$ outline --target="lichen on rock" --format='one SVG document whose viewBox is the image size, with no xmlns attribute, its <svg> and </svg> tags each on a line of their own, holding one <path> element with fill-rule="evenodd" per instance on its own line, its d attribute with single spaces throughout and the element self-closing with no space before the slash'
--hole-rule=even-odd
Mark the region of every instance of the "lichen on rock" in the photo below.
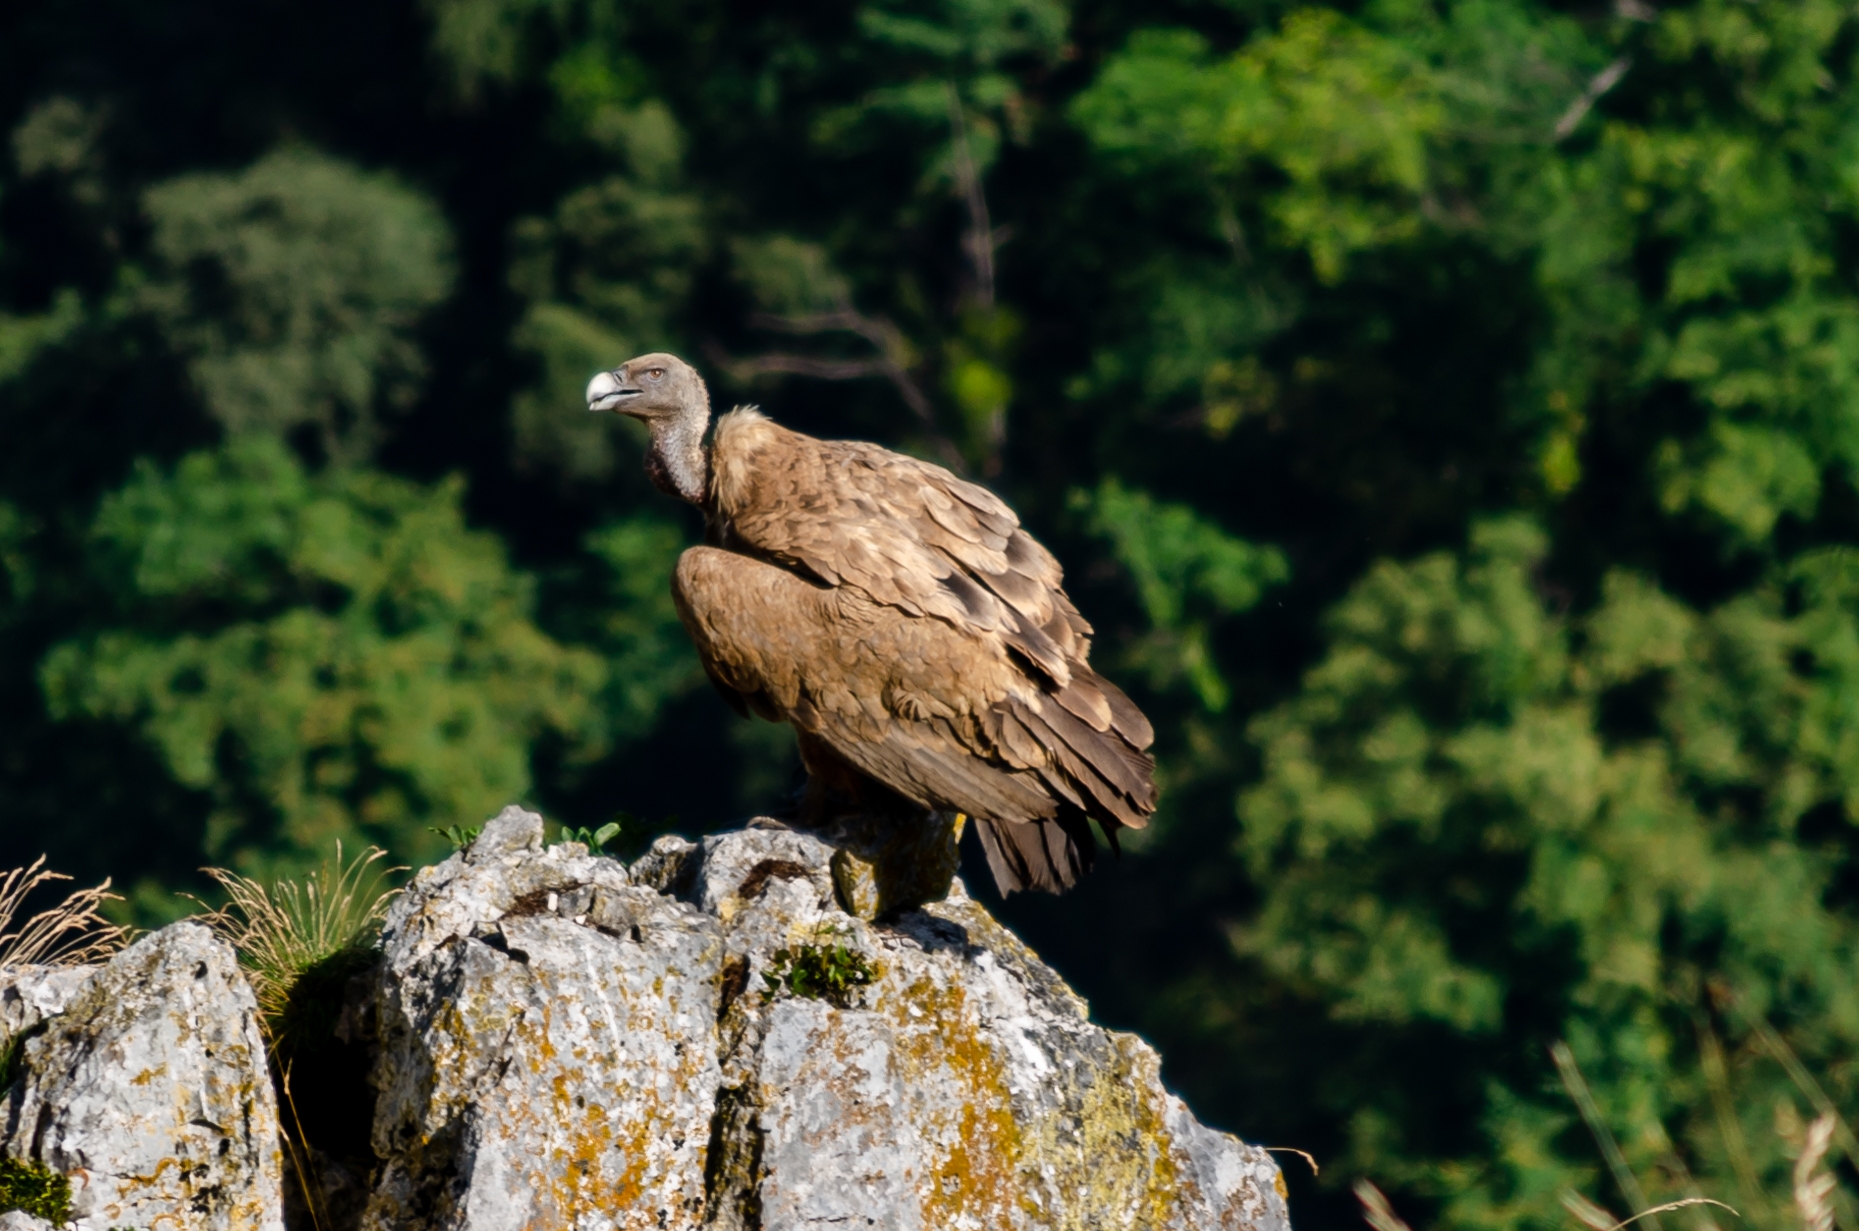
<svg viewBox="0 0 1859 1231">
<path fill-rule="evenodd" d="M 714 1037 L 722 935 L 714 919 L 656 890 L 632 884 L 623 866 L 572 843 L 543 848 L 541 817 L 511 809 L 492 821 L 469 849 L 418 876 L 390 913 L 384 936 L 374 1147 L 383 1163 L 362 1225 L 373 1228 L 653 1228 L 697 1225 L 704 1202 L 704 1160 L 717 1087 Z"/>
<path fill-rule="evenodd" d="M 391 911 L 381 972 L 375 1149 L 383 1161 L 364 1225 L 375 1228 L 796 1231 L 850 1225 L 899 1229 L 1149 1227 L 1289 1231 L 1275 1165 L 1263 1152 L 1202 1126 L 1160 1085 L 1158 1057 L 1139 1039 L 1092 1025 L 1083 1001 L 954 883 L 947 899 L 913 910 L 849 913 L 833 862 L 844 850 L 815 835 L 769 825 L 708 836 L 699 845 L 666 837 L 629 870 L 573 844 L 543 847 L 541 817 L 509 809 L 466 851 L 420 875 Z M 793 977 L 808 947 L 833 954 L 843 979 Z"/>
</svg>

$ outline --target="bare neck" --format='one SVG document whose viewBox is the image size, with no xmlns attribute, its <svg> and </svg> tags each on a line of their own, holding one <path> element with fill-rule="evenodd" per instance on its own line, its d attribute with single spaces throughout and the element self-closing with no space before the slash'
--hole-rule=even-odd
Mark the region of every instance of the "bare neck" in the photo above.
<svg viewBox="0 0 1859 1231">
<path fill-rule="evenodd" d="M 704 504 L 708 489 L 709 466 L 702 442 L 708 415 L 680 414 L 670 418 L 654 420 L 650 424 L 651 443 L 646 455 L 646 470 L 650 479 L 660 491 L 699 505 Z"/>
</svg>

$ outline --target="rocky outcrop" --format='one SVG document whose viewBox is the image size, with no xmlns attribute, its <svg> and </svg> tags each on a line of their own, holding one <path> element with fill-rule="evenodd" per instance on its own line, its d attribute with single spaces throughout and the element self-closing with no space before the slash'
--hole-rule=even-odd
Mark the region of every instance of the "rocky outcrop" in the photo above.
<svg viewBox="0 0 1859 1231">
<path fill-rule="evenodd" d="M 665 837 L 630 868 L 573 843 L 544 845 L 542 818 L 512 807 L 489 823 L 468 849 L 420 873 L 389 911 L 377 964 L 336 982 L 327 1043 L 297 1039 L 299 1090 L 287 1109 L 301 1128 L 289 1222 L 326 1231 L 719 1231 L 840 1229 L 1178 1228 L 1289 1231 L 1278 1170 L 1264 1152 L 1201 1125 L 1160 1083 L 1157 1055 L 1138 1038 L 1093 1026 L 1081 999 L 954 883 L 944 900 L 906 910 L 884 905 L 933 895 L 890 866 L 881 843 L 860 848 L 773 826 L 714 835 L 698 843 Z M 0 977 L 0 1024 L 22 1043 L 18 1079 L 7 1091 L 0 1151 L 71 1173 L 79 1227 L 281 1227 L 277 1121 L 250 995 L 225 945 L 199 925 L 180 924 L 146 938 L 100 969 Z"/>
<path fill-rule="evenodd" d="M 31 967 L 10 971 L 0 971 L 0 1040 L 19 1039 L 46 1018 L 63 1011 L 98 968 L 92 966 L 69 967 Z"/>
<path fill-rule="evenodd" d="M 965 894 L 876 923 L 845 910 L 835 848 L 811 835 L 774 828 L 718 834 L 697 845 L 667 837 L 629 871 L 572 843 L 544 848 L 540 817 L 508 809 L 467 852 L 421 874 L 388 919 L 380 987 L 375 1148 L 384 1163 L 364 1224 L 370 1228 L 813 1228 L 1225 1228 L 1288 1231 L 1281 1185 L 1269 1156 L 1201 1125 L 1160 1085 L 1158 1057 L 1137 1038 L 1091 1025 L 1083 1001 Z M 811 982 L 794 974 L 811 960 L 840 969 Z"/>
<path fill-rule="evenodd" d="M 205 927 L 187 922 L 149 935 L 95 970 L 31 972 L 11 980 L 3 999 L 26 1027 L 11 1039 L 17 1071 L 0 1110 L 0 1155 L 43 1166 L 71 1177 L 72 1228 L 82 1231 L 163 1226 L 248 1231 L 283 1231 L 278 1118 L 253 996 L 230 947 Z"/>
</svg>

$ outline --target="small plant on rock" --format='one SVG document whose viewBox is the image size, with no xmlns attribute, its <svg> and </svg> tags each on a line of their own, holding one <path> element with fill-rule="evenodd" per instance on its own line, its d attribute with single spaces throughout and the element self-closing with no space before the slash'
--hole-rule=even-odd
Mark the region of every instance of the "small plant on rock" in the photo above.
<svg viewBox="0 0 1859 1231">
<path fill-rule="evenodd" d="M 588 847 L 589 851 L 597 854 L 603 853 L 605 845 L 621 833 L 622 825 L 619 821 L 613 821 L 591 830 L 585 827 L 571 828 L 563 825 L 560 841 L 580 843 Z"/>
<path fill-rule="evenodd" d="M 70 1184 L 67 1177 L 39 1163 L 0 1157 L 0 1213 L 20 1211 L 60 1227 L 70 1220 Z"/>
<path fill-rule="evenodd" d="M 468 848 L 481 834 L 483 826 L 468 826 L 453 825 L 444 827 L 428 827 L 428 831 L 446 839 L 453 847 L 455 851 L 462 851 Z"/>
<path fill-rule="evenodd" d="M 622 809 L 613 813 L 610 821 L 595 828 L 561 826 L 559 842 L 577 842 L 586 845 L 591 853 L 626 861 L 644 853 L 655 837 L 672 829 L 679 823 L 680 817 L 674 813 L 653 822 Z"/>
<path fill-rule="evenodd" d="M 802 998 L 821 999 L 845 1008 L 851 1001 L 853 989 L 874 982 L 877 971 L 862 953 L 841 941 L 819 943 L 823 938 L 843 935 L 836 925 L 816 930 L 814 941 L 774 951 L 772 966 L 762 974 L 767 986 L 763 992 L 763 1003 L 773 1001 L 783 989 Z"/>
</svg>

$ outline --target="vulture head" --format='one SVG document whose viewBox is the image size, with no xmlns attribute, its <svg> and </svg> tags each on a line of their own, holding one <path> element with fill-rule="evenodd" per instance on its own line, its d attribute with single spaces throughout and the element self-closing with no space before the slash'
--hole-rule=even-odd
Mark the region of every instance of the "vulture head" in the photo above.
<svg viewBox="0 0 1859 1231">
<path fill-rule="evenodd" d="M 702 443 L 711 413 L 706 385 L 693 367 L 668 353 L 650 353 L 630 360 L 609 371 L 598 372 L 588 383 L 586 394 L 589 411 L 610 411 L 644 421 L 652 438 L 646 461 L 648 474 L 661 489 L 695 503 L 702 503 L 707 488 L 708 466 Z"/>
</svg>

